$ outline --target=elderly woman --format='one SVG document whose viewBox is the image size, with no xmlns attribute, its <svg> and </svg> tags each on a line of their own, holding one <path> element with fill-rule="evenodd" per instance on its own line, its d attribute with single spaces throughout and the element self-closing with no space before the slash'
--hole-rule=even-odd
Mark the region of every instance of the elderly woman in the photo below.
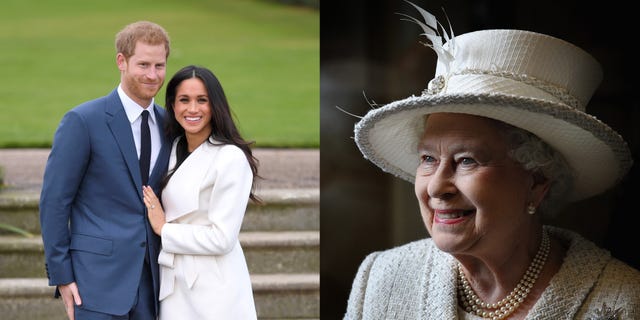
<svg viewBox="0 0 640 320">
<path fill-rule="evenodd" d="M 601 79 L 600 65 L 587 53 L 565 41 L 533 32 L 514 30 L 484 30 L 455 37 L 444 33 L 444 46 L 435 17 L 417 7 L 426 23 L 418 21 L 439 57 L 435 76 L 421 96 L 413 96 L 370 111 L 355 127 L 355 140 L 364 156 L 387 172 L 414 183 L 423 221 L 431 237 L 386 251 L 372 253 L 362 262 L 353 284 L 345 319 L 640 319 L 640 272 L 612 257 L 610 253 L 571 231 L 543 225 L 543 216 L 555 214 L 566 202 L 579 200 L 601 193 L 614 185 L 626 174 L 632 162 L 626 143 L 614 130 L 585 112 L 585 106 Z"/>
</svg>

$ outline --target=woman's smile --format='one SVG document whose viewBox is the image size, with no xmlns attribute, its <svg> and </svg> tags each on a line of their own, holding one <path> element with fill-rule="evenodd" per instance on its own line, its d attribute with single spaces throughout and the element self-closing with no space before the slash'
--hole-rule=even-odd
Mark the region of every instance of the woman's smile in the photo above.
<svg viewBox="0 0 640 320">
<path fill-rule="evenodd" d="M 202 118 L 202 116 L 185 116 L 184 118 L 187 123 L 194 122 L 199 122 Z"/>
<path fill-rule="evenodd" d="M 448 209 L 444 210 L 438 209 L 434 209 L 434 223 L 449 224 L 456 224 L 465 220 L 471 218 L 471 215 L 475 214 L 475 210 Z"/>
</svg>

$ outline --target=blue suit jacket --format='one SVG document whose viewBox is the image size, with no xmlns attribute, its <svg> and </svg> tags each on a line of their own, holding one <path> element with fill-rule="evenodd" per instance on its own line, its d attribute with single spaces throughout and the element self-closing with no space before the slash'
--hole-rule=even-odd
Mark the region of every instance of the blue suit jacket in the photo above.
<svg viewBox="0 0 640 320">
<path fill-rule="evenodd" d="M 142 185 L 139 164 L 132 131 L 118 93 L 115 89 L 108 95 L 82 104 L 65 114 L 55 134 L 52 149 L 46 165 L 40 201 L 40 218 L 49 285 L 58 285 L 76 282 L 85 308 L 100 312 L 121 315 L 129 311 L 135 300 L 145 254 L 148 249 L 156 298 L 159 291 L 157 258 L 160 247 L 160 239 L 153 232 L 147 220 L 146 209 L 142 200 Z M 158 195 L 158 186 L 166 171 L 170 149 L 169 139 L 161 132 L 162 146 L 149 182 Z M 159 129 L 162 130 L 165 119 L 165 110 L 156 105 L 154 108 Z"/>
</svg>

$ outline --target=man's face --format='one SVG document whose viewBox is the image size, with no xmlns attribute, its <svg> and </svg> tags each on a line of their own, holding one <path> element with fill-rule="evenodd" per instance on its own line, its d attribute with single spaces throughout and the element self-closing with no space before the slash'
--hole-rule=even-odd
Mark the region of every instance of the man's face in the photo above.
<svg viewBox="0 0 640 320">
<path fill-rule="evenodd" d="M 126 59 L 122 53 L 118 53 L 117 58 L 118 67 L 121 72 L 121 79 L 122 87 L 127 95 L 142 107 L 147 107 L 163 85 L 166 73 L 166 52 L 164 44 L 155 45 L 151 45 L 138 41 L 136 45 L 133 56 Z"/>
</svg>

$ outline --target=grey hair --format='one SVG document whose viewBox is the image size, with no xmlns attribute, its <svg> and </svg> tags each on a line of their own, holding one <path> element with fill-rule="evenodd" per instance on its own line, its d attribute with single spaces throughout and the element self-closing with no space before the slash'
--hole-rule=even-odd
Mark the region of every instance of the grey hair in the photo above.
<svg viewBox="0 0 640 320">
<path fill-rule="evenodd" d="M 540 174 L 551 183 L 546 195 L 538 207 L 538 211 L 546 217 L 552 217 L 556 215 L 563 206 L 567 204 L 566 200 L 573 187 L 574 177 L 573 172 L 563 156 L 548 144 L 534 134 L 522 129 L 506 124 L 504 131 L 509 149 L 509 156 L 517 162 L 521 164 L 524 169 L 531 172 Z"/>
</svg>

